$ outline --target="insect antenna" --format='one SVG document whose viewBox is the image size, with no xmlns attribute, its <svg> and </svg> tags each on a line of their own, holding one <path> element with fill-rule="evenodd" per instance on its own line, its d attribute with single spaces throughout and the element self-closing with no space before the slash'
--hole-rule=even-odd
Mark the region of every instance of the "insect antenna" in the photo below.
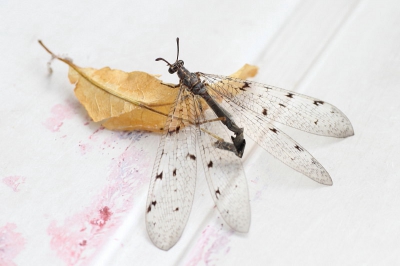
<svg viewBox="0 0 400 266">
<path fill-rule="evenodd" d="M 154 60 L 156 61 L 160 61 L 161 60 L 165 62 L 170 66 L 172 67 L 172 65 L 166 60 L 162 58 L 158 58 Z"/>
<path fill-rule="evenodd" d="M 179 38 L 178 36 L 176 40 L 177 44 L 177 55 L 176 62 L 178 62 L 179 54 Z"/>
<path fill-rule="evenodd" d="M 177 44 L 177 55 L 176 62 L 178 62 L 179 54 L 179 38 L 178 36 L 176 40 Z M 159 58 L 155 59 L 155 61 L 159 61 L 161 60 L 165 62 L 171 67 L 172 67 L 172 64 L 171 64 L 166 60 L 163 58 Z"/>
</svg>

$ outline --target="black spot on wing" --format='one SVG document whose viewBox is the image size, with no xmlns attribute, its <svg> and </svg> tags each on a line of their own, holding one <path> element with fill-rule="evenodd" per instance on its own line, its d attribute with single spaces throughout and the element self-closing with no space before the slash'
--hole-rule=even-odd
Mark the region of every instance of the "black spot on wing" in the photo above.
<svg viewBox="0 0 400 266">
<path fill-rule="evenodd" d="M 280 106 L 283 107 L 287 107 L 283 104 L 279 103 Z"/>
<path fill-rule="evenodd" d="M 210 161 L 207 166 L 209 167 L 207 168 L 212 168 L 213 167 L 213 163 L 210 159 Z"/>
<path fill-rule="evenodd" d="M 219 199 L 219 195 L 221 195 L 219 188 L 215 191 L 215 195 L 217 199 Z"/>
<path fill-rule="evenodd" d="M 150 205 L 149 205 L 147 209 L 147 213 L 151 211 L 153 205 L 155 207 L 157 203 L 157 201 L 152 201 Z"/>
<path fill-rule="evenodd" d="M 168 132 L 169 135 L 172 135 L 174 133 L 179 133 L 180 127 L 179 125 L 173 129 L 170 129 Z"/>
<path fill-rule="evenodd" d="M 175 211 L 179 211 L 179 207 L 177 207 L 173 210 Z"/>
<path fill-rule="evenodd" d="M 271 131 L 277 134 L 277 129 L 273 128 L 270 128 Z"/>
<path fill-rule="evenodd" d="M 262 112 L 262 114 L 266 116 L 267 114 L 267 109 L 264 108 Z"/>
<path fill-rule="evenodd" d="M 289 93 L 286 95 L 286 97 L 291 98 L 293 98 L 293 95 L 295 94 Z"/>
<path fill-rule="evenodd" d="M 303 149 L 297 145 L 296 144 L 295 148 L 300 151 L 303 151 Z"/>
<path fill-rule="evenodd" d="M 248 82 L 244 82 L 243 86 L 239 88 L 240 90 L 245 91 L 247 90 L 244 88 L 250 87 Z"/>
<path fill-rule="evenodd" d="M 176 176 L 176 167 L 173 171 L 173 176 Z"/>
<path fill-rule="evenodd" d="M 313 104 L 317 106 L 324 104 L 324 102 L 322 101 L 314 101 L 314 103 Z"/>
<path fill-rule="evenodd" d="M 156 181 L 158 179 L 162 180 L 163 174 L 163 172 L 159 173 L 161 174 L 156 175 Z"/>
<path fill-rule="evenodd" d="M 315 122 L 314 120 L 314 124 L 317 125 L 318 121 L 318 118 Z"/>
<path fill-rule="evenodd" d="M 192 154 L 189 154 L 188 152 L 187 157 L 190 157 L 190 159 L 195 160 L 196 160 L 196 156 Z"/>
</svg>

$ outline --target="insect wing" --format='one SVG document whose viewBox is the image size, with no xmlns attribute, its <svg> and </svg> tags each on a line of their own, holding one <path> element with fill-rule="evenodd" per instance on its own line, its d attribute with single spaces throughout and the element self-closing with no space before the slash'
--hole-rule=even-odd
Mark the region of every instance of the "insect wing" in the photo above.
<svg viewBox="0 0 400 266">
<path fill-rule="evenodd" d="M 241 232 L 248 232 L 250 224 L 250 208 L 247 182 L 240 158 L 236 156 L 233 152 L 216 148 L 214 144 L 217 140 L 212 134 L 230 141 L 230 138 L 224 125 L 219 120 L 201 124 L 202 130 L 198 131 L 199 137 L 199 148 L 206 177 L 211 195 L 221 215 L 226 223 L 235 230 Z M 202 116 L 203 121 L 213 120 L 216 116 L 212 110 L 208 109 L 203 112 L 199 111 L 199 115 Z M 202 103 L 198 100 L 197 107 Z"/>
<path fill-rule="evenodd" d="M 247 129 L 245 133 L 267 151 L 275 157 L 287 165 L 317 182 L 326 185 L 333 185 L 332 180 L 329 174 L 325 169 L 308 151 L 295 141 L 268 121 L 266 118 L 259 115 L 255 115 L 250 111 L 242 110 L 239 117 L 237 112 L 232 112 L 235 120 L 236 121 Z M 235 104 L 231 102 L 229 106 L 222 104 L 227 110 L 230 106 L 233 110 L 242 108 L 239 106 L 234 106 Z"/>
<path fill-rule="evenodd" d="M 292 168 L 319 183 L 327 185 L 332 185 L 332 180 L 329 174 L 317 160 L 299 144 L 272 124 L 272 119 L 286 125 L 290 125 L 299 129 L 316 134 L 342 137 L 354 133 L 350 121 L 337 108 L 327 103 L 316 105 L 313 103 L 322 101 L 306 96 L 279 89 L 258 83 L 225 77 L 205 74 L 200 74 L 205 81 L 208 91 L 215 97 L 221 101 L 221 105 L 231 114 L 234 121 L 245 128 L 245 134 L 251 138 L 272 155 Z M 304 111 L 307 115 L 300 116 L 301 123 L 295 120 L 301 112 L 300 110 Z M 279 111 L 278 106 L 285 104 L 287 112 Z M 303 124 L 314 125 L 311 129 L 306 128 Z M 322 122 L 316 124 L 312 122 L 317 120 Z M 270 112 L 263 110 L 269 108 Z M 322 107 L 319 112 L 317 107 Z M 285 97 L 290 94 L 293 97 Z M 297 108 L 296 112 L 292 111 Z"/>
<path fill-rule="evenodd" d="M 307 132 L 319 135 L 335 137 L 346 137 L 354 135 L 353 128 L 348 118 L 336 107 L 326 102 L 311 97 L 272 86 L 250 81 L 210 74 L 198 73 L 209 86 L 211 90 L 214 94 L 238 105 L 254 112 L 255 114 L 263 116 L 273 121 Z"/>
<path fill-rule="evenodd" d="M 181 88 L 175 104 L 171 109 L 158 150 L 151 178 L 146 211 L 146 224 L 149 237 L 156 246 L 163 250 L 167 250 L 174 246 L 179 239 L 184 229 L 188 219 L 192 205 L 195 190 L 196 172 L 196 132 L 197 130 L 195 118 L 195 108 L 193 100 L 193 96 Z"/>
</svg>

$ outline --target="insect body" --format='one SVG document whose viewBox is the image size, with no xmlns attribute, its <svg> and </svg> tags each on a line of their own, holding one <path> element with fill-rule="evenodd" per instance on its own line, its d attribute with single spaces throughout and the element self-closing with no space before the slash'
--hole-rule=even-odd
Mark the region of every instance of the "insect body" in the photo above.
<svg viewBox="0 0 400 266">
<path fill-rule="evenodd" d="M 221 120 L 222 123 L 227 126 L 228 129 L 234 132 L 236 136 L 232 137 L 233 145 L 230 145 L 230 143 L 224 142 L 215 145 L 219 145 L 219 148 L 229 150 L 235 153 L 238 157 L 242 157 L 246 143 L 244 137 L 244 132 L 243 128 L 239 128 L 231 118 L 231 115 L 218 104 L 210 95 L 207 90 L 205 83 L 201 81 L 199 73 L 192 73 L 185 68 L 183 60 L 178 60 L 179 52 L 179 39 L 177 39 L 178 48 L 177 59 L 175 63 L 171 64 L 162 58 L 157 58 L 156 61 L 162 60 L 171 66 L 168 71 L 171 75 L 176 72 L 180 80 L 180 84 L 177 84 L 183 86 L 188 90 L 195 95 L 201 96 L 205 100 L 208 105 L 215 113 Z"/>
<path fill-rule="evenodd" d="M 330 176 L 320 163 L 299 144 L 273 125 L 272 120 L 307 132 L 325 136 L 346 137 L 354 134 L 351 123 L 341 111 L 332 105 L 317 99 L 271 86 L 249 81 L 198 72 L 193 74 L 185 68 L 182 60 L 178 60 L 179 52 L 179 39 L 177 39 L 178 55 L 175 63 L 171 64 L 163 58 L 155 59 L 165 61 L 169 66 L 169 74 L 177 73 L 180 80 L 178 96 L 169 113 L 158 150 L 151 178 L 146 211 L 146 224 L 148 233 L 153 243 L 161 249 L 168 250 L 179 240 L 189 216 L 193 200 L 195 185 L 197 160 L 196 147 L 199 146 L 199 152 L 211 195 L 224 221 L 237 232 L 247 232 L 250 225 L 250 210 L 247 183 L 240 159 L 245 149 L 244 129 L 246 129 L 246 134 L 267 151 L 289 166 L 321 184 L 332 185 Z M 230 130 L 236 136 L 230 136 Z M 230 138 L 232 142 L 224 140 Z"/>
</svg>

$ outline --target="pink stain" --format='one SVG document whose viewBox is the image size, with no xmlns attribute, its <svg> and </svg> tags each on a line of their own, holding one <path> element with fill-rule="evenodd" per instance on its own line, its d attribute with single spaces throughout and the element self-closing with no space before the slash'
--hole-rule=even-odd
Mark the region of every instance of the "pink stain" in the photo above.
<svg viewBox="0 0 400 266">
<path fill-rule="evenodd" d="M 128 133 L 114 132 L 109 136 L 104 138 L 104 134 L 99 136 L 99 132 L 103 131 L 105 128 L 101 126 L 93 132 L 88 138 L 87 142 L 80 141 L 79 144 L 80 151 L 82 155 L 93 151 L 95 147 L 99 148 L 102 150 L 111 149 L 115 149 L 116 145 L 118 142 L 118 140 L 124 139 L 130 136 Z M 135 141 L 139 140 L 142 136 L 143 135 L 137 134 L 134 138 L 133 140 Z"/>
<path fill-rule="evenodd" d="M 89 152 L 93 150 L 93 148 L 90 144 L 86 143 L 86 144 L 81 142 L 80 140 L 79 145 L 80 151 L 82 155 L 87 154 L 85 153 Z"/>
<path fill-rule="evenodd" d="M 255 202 L 261 200 L 263 195 L 264 195 L 264 193 L 268 187 L 266 186 L 268 185 L 263 185 L 262 187 L 257 190 L 254 197 L 252 201 Z"/>
<path fill-rule="evenodd" d="M 254 198 L 251 200 L 254 202 L 261 200 L 264 193 L 267 189 L 268 188 L 267 185 L 260 182 L 260 178 L 258 177 L 256 178 L 251 180 L 251 183 L 255 184 L 257 189 Z"/>
<path fill-rule="evenodd" d="M 95 139 L 96 136 L 95 135 L 99 132 L 104 130 L 106 128 L 102 126 L 101 126 L 93 132 L 89 137 L 89 139 Z"/>
<path fill-rule="evenodd" d="M 86 120 L 83 125 L 85 125 L 86 126 L 90 124 L 90 122 L 92 122 L 93 121 L 89 115 L 87 114 L 86 113 L 85 120 Z"/>
<path fill-rule="evenodd" d="M 105 138 L 103 142 L 102 143 L 102 148 L 103 150 L 109 148 L 115 149 L 113 148 L 115 148 L 115 144 L 117 144 L 117 140 L 119 140 L 114 136 L 106 138 Z"/>
<path fill-rule="evenodd" d="M 51 117 L 46 119 L 46 121 L 42 123 L 47 129 L 53 132 L 59 132 L 64 122 L 64 120 L 69 119 L 72 117 L 75 112 L 76 107 L 77 108 L 76 104 L 68 102 L 64 103 L 66 104 L 57 104 L 52 107 L 51 112 Z"/>
<path fill-rule="evenodd" d="M 64 262 L 68 265 L 74 265 L 82 263 L 88 263 L 96 254 L 101 246 L 111 239 L 112 235 L 122 222 L 126 212 L 132 208 L 134 194 L 147 182 L 149 167 L 148 163 L 139 159 L 145 157 L 143 152 L 137 150 L 132 146 L 126 149 L 118 158 L 113 161 L 110 167 L 111 172 L 108 178 L 108 183 L 98 195 L 93 200 L 92 204 L 86 207 L 67 218 L 62 225 L 58 225 L 56 221 L 52 221 L 49 226 L 47 231 L 51 238 L 51 247 Z"/>
<path fill-rule="evenodd" d="M 13 261 L 16 256 L 24 249 L 25 241 L 21 234 L 14 231 L 17 227 L 16 225 L 11 223 L 7 223 L 6 225 L 0 228 L 0 265 L 5 266 L 14 266 L 18 265 L 13 262 Z"/>
<path fill-rule="evenodd" d="M 98 140 L 98 136 L 97 134 L 105 129 L 103 126 L 101 126 L 93 132 L 88 138 L 89 142 L 85 143 L 81 141 L 79 142 L 79 146 L 81 154 L 83 155 L 93 150 L 93 144 Z M 113 136 L 109 138 L 112 142 L 115 142 L 115 136 Z M 107 140 L 102 142 L 103 145 L 107 146 L 106 144 Z M 109 148 L 111 146 L 109 145 L 108 145 Z M 103 148 L 102 148 L 103 150 L 105 149 Z"/>
<path fill-rule="evenodd" d="M 2 182 L 11 188 L 14 192 L 18 192 L 19 191 L 19 187 L 20 185 L 25 183 L 26 178 L 21 176 L 7 176 L 2 179 Z"/>
<path fill-rule="evenodd" d="M 209 226 L 202 232 L 202 237 L 198 241 L 195 248 L 194 248 L 189 260 L 185 265 L 188 266 L 194 266 L 200 264 L 210 265 L 214 265 L 218 264 L 217 258 L 220 253 L 224 255 L 228 253 L 230 249 L 229 244 L 230 240 L 229 238 L 233 233 L 233 231 L 228 231 Z"/>
</svg>

